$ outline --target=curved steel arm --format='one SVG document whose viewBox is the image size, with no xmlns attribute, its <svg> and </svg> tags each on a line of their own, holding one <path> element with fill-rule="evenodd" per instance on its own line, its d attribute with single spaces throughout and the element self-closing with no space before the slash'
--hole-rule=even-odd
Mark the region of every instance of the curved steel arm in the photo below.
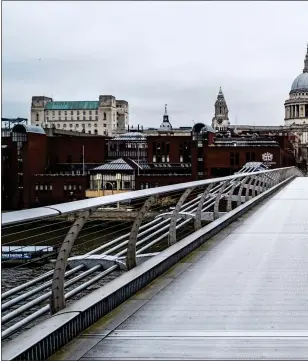
<svg viewBox="0 0 308 361">
<path fill-rule="evenodd" d="M 136 245 L 138 233 L 139 229 L 144 218 L 144 217 L 149 210 L 152 205 L 156 202 L 159 196 L 160 195 L 153 195 L 146 200 L 138 214 L 134 222 L 131 230 L 127 247 L 126 265 L 128 270 L 132 269 L 132 268 L 136 267 Z"/>
<path fill-rule="evenodd" d="M 239 181 L 235 181 L 230 190 L 227 202 L 227 212 L 230 212 L 232 209 L 232 199 L 236 188 L 240 186 L 241 182 L 240 179 Z"/>
<path fill-rule="evenodd" d="M 50 300 L 50 309 L 52 315 L 66 307 L 64 288 L 65 271 L 67 266 L 67 261 L 72 248 L 77 237 L 79 233 L 91 215 L 95 212 L 98 207 L 96 207 L 80 213 L 77 219 L 72 226 L 66 236 L 59 251 L 54 270 L 52 284 L 52 288 Z"/>
<path fill-rule="evenodd" d="M 243 189 L 247 181 L 251 176 L 246 176 L 242 181 L 242 182 L 239 189 L 238 196 L 237 206 L 240 206 L 242 202 L 241 200 L 242 194 Z"/>
<path fill-rule="evenodd" d="M 201 228 L 201 220 L 202 208 L 205 201 L 214 185 L 214 183 L 211 183 L 206 189 L 203 194 L 202 194 L 198 204 L 195 216 L 194 228 L 196 232 L 198 230 Z"/>
<path fill-rule="evenodd" d="M 186 189 L 184 193 L 182 194 L 175 207 L 171 216 L 170 226 L 169 227 L 169 231 L 168 244 L 171 245 L 175 244 L 176 242 L 176 225 L 180 210 L 186 199 L 192 191 L 195 188 L 193 187 Z"/>
<path fill-rule="evenodd" d="M 248 183 L 246 187 L 245 198 L 246 203 L 249 199 L 249 192 L 252 187 L 254 189 L 253 183 L 255 180 L 256 179 L 252 176 Z"/>
<path fill-rule="evenodd" d="M 216 197 L 215 203 L 214 206 L 214 211 L 213 218 L 215 221 L 218 217 L 219 219 L 219 205 L 221 198 L 222 195 L 225 189 L 230 183 L 232 181 L 225 181 L 219 191 Z"/>
<path fill-rule="evenodd" d="M 259 175 L 259 177 L 257 174 L 256 179 L 257 179 L 254 190 L 252 191 L 254 192 L 253 197 L 257 194 L 258 196 L 261 192 L 262 176 Z"/>
</svg>

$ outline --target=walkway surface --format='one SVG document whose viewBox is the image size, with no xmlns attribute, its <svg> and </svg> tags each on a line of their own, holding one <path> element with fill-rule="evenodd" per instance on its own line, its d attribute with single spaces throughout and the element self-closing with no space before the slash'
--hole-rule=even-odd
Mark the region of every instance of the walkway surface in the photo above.
<svg viewBox="0 0 308 361">
<path fill-rule="evenodd" d="M 55 360 L 125 360 L 220 359 L 308 359 L 308 178 L 297 178 L 284 188 L 214 237 L 192 254 L 90 328 L 51 358 Z"/>
</svg>

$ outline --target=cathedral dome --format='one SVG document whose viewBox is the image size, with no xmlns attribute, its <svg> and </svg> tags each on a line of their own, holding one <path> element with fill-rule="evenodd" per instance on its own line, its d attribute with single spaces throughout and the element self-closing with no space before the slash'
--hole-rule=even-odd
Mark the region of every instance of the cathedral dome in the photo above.
<svg viewBox="0 0 308 361">
<path fill-rule="evenodd" d="M 201 133 L 205 133 L 209 132 L 213 133 L 217 132 L 211 127 L 212 126 L 206 125 L 201 129 Z"/>
<path fill-rule="evenodd" d="M 304 62 L 304 66 L 303 73 L 297 76 L 293 82 L 292 85 L 291 89 L 290 94 L 292 93 L 303 92 L 307 92 L 308 90 L 308 44 L 307 46 L 307 51 L 306 56 Z"/>
<path fill-rule="evenodd" d="M 292 84 L 291 91 L 291 93 L 294 93 L 303 91 L 307 92 L 308 90 L 308 73 L 306 72 L 304 72 L 296 77 Z"/>
</svg>

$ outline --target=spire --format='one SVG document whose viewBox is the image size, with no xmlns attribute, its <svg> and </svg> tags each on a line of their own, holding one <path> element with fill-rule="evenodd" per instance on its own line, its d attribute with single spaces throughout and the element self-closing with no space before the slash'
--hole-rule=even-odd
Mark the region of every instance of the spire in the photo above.
<svg viewBox="0 0 308 361">
<path fill-rule="evenodd" d="M 163 121 L 161 125 L 160 124 L 160 129 L 158 130 L 163 131 L 171 131 L 172 129 L 172 127 L 170 123 L 169 118 L 167 111 L 167 104 L 165 104 L 165 112 L 163 116 Z"/>
<path fill-rule="evenodd" d="M 307 45 L 307 51 L 306 56 L 304 62 L 304 66 L 303 73 L 308 73 L 308 43 Z"/>
<path fill-rule="evenodd" d="M 221 87 L 220 87 L 217 99 L 224 99 L 224 97 Z"/>
</svg>

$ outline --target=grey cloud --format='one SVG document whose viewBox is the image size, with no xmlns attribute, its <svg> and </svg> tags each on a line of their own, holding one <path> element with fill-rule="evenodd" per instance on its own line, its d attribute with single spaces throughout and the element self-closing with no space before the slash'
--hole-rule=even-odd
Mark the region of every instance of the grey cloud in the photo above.
<svg viewBox="0 0 308 361">
<path fill-rule="evenodd" d="M 229 107 L 231 123 L 237 115 L 238 123 L 255 124 L 282 124 L 284 115 L 283 103 L 287 96 L 293 79 L 302 69 L 308 30 L 308 2 L 4 2 L 3 7 L 3 116 L 29 116 L 31 95 L 51 95 L 57 100 L 68 100 L 97 99 L 99 94 L 114 94 L 117 98 L 129 100 L 131 124 L 160 125 L 164 104 L 168 103 L 170 115 L 173 125 L 180 126 L 191 125 L 192 120 L 210 122 L 213 116 L 214 106 L 219 87 L 222 86 Z"/>
</svg>

